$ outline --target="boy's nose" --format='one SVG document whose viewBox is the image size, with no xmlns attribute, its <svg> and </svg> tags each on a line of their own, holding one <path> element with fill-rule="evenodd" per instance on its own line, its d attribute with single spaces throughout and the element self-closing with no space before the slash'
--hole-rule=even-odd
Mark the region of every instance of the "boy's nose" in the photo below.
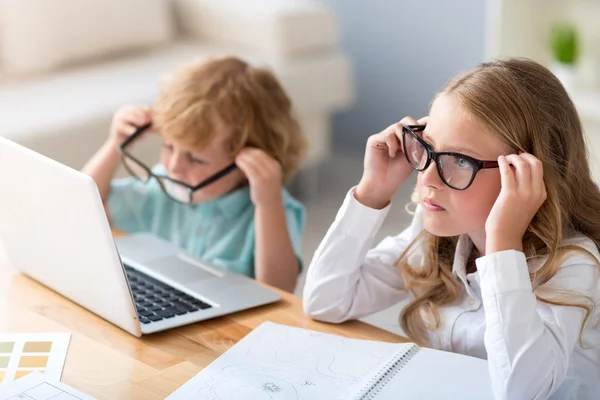
<svg viewBox="0 0 600 400">
<path fill-rule="evenodd" d="M 170 158 L 168 165 L 168 169 L 169 175 L 173 177 L 173 178 L 182 177 L 185 170 L 185 159 L 180 152 L 175 151 Z"/>
</svg>

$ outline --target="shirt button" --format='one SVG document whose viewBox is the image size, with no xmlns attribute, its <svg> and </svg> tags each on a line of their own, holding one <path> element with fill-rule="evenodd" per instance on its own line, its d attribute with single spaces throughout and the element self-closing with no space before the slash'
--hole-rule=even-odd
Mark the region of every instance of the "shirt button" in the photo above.
<svg viewBox="0 0 600 400">
<path fill-rule="evenodd" d="M 472 307 L 472 305 L 473 307 L 475 303 L 474 299 L 470 298 L 467 302 L 468 306 Z"/>
</svg>

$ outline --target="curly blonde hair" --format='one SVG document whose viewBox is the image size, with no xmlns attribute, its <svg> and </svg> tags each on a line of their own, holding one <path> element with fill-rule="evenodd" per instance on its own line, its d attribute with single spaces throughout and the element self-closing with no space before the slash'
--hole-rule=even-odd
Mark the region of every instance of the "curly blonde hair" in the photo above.
<svg viewBox="0 0 600 400">
<path fill-rule="evenodd" d="M 153 115 L 154 126 L 163 138 L 177 141 L 182 146 L 190 150 L 198 150 L 208 145 L 213 138 L 216 124 L 221 122 L 232 131 L 229 143 L 232 158 L 244 147 L 250 146 L 261 149 L 280 163 L 284 182 L 288 181 L 298 168 L 306 149 L 306 142 L 300 126 L 293 112 L 292 104 L 285 91 L 272 72 L 264 68 L 255 67 L 233 56 L 216 56 L 202 62 L 196 62 L 185 66 L 167 78 L 154 106 Z"/>
<path fill-rule="evenodd" d="M 552 290 L 541 287 L 553 277 L 570 252 L 585 253 L 598 265 L 594 256 L 581 247 L 563 244 L 564 237 L 576 231 L 593 240 L 597 247 L 600 243 L 600 191 L 591 176 L 582 126 L 574 105 L 558 79 L 546 68 L 529 59 L 515 58 L 482 64 L 473 70 L 449 82 L 438 95 L 448 95 L 458 102 L 459 106 L 483 123 L 487 128 L 512 148 L 523 149 L 538 158 L 543 164 L 547 198 L 531 222 L 523 238 L 523 247 L 527 260 L 546 258 L 541 268 L 529 276 L 538 301 L 558 305 L 578 307 L 586 311 L 579 337 L 581 345 L 583 329 L 595 309 L 595 300 L 583 294 L 558 289 Z M 427 331 L 438 329 L 440 322 L 438 310 L 441 306 L 454 304 L 465 291 L 451 272 L 458 237 L 438 237 L 423 231 L 411 244 L 396 263 L 414 299 L 401 313 L 401 326 L 413 340 L 427 342 Z M 424 246 L 426 257 L 423 265 L 416 268 L 408 264 L 408 257 L 418 246 Z"/>
</svg>

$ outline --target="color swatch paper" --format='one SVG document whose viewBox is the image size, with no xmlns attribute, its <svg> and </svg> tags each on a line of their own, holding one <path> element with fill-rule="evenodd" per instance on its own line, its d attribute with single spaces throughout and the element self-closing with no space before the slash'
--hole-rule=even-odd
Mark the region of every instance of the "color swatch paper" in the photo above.
<svg viewBox="0 0 600 400">
<path fill-rule="evenodd" d="M 44 374 L 47 379 L 56 380 L 60 380 L 66 357 L 71 335 L 70 333 L 34 333 L 30 334 L 0 334 L 0 388 L 4 383 L 17 380 L 33 372 L 38 372 Z"/>
</svg>

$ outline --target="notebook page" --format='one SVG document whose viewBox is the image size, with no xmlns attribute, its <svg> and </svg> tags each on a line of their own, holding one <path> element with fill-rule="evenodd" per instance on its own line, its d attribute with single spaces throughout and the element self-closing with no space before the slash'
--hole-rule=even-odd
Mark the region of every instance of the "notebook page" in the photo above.
<svg viewBox="0 0 600 400">
<path fill-rule="evenodd" d="M 371 376 L 372 372 L 379 369 L 385 364 L 398 352 L 411 346 L 404 344 L 394 344 L 353 339 L 267 322 L 265 322 L 246 336 L 230 349 L 170 396 L 167 400 L 222 399 L 234 400 L 241 399 L 267 399 L 290 400 L 303 399 L 320 400 L 347 399 L 349 388 Z"/>
<path fill-rule="evenodd" d="M 487 361 L 458 354 L 421 348 L 410 360 L 381 390 L 374 398 L 378 400 L 402 400 L 406 399 L 433 400 L 459 399 L 464 400 L 495 400 L 491 388 L 491 382 L 488 371 Z"/>
</svg>

